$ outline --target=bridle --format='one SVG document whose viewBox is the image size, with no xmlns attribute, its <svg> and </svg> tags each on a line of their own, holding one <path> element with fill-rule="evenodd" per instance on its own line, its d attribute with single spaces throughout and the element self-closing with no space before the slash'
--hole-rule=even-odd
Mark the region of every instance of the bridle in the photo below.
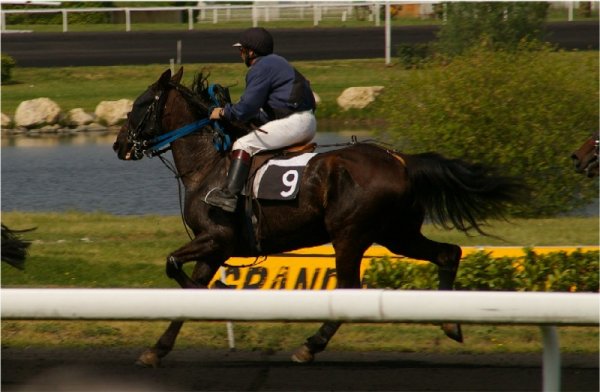
<svg viewBox="0 0 600 392">
<path fill-rule="evenodd" d="M 197 131 L 207 126 L 212 126 L 213 136 L 213 143 L 218 151 L 228 151 L 231 147 L 231 138 L 223 129 L 217 121 L 210 120 L 208 116 L 212 108 L 218 105 L 215 95 L 213 85 L 208 88 L 209 95 L 216 105 L 210 107 L 206 116 L 196 121 L 174 130 L 163 133 L 162 122 L 161 124 L 162 112 L 165 105 L 167 90 L 161 90 L 156 93 L 152 101 L 146 109 L 141 119 L 135 128 L 128 127 L 128 142 L 132 144 L 132 149 L 133 159 L 137 160 L 142 159 L 145 155 L 150 157 L 159 156 L 170 149 L 170 144 L 174 141 Z M 170 83 L 170 87 L 182 92 L 182 85 Z M 156 135 L 151 138 L 146 138 L 143 134 Z"/>
<path fill-rule="evenodd" d="M 155 95 L 153 100 L 146 110 L 144 114 L 135 129 L 128 127 L 128 142 L 133 145 L 133 158 L 137 160 L 142 159 L 152 144 L 152 139 L 149 140 L 142 137 L 142 133 L 147 132 L 151 134 L 160 134 L 162 130 L 162 126 L 159 119 L 158 112 L 164 105 L 162 98 L 164 91 L 161 90 Z M 149 121 L 150 125 L 149 129 L 147 131 L 145 127 Z"/>
</svg>

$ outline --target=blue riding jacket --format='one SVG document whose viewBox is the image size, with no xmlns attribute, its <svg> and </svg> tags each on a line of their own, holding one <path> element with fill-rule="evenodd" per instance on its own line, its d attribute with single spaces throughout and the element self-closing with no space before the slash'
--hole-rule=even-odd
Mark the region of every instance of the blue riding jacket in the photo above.
<svg viewBox="0 0 600 392">
<path fill-rule="evenodd" d="M 224 105 L 224 116 L 226 120 L 235 120 L 245 122 L 252 120 L 261 124 L 277 119 L 286 117 L 293 113 L 315 109 L 314 97 L 308 81 L 284 58 L 275 54 L 270 54 L 265 56 L 258 57 L 250 68 L 246 76 L 246 88 L 238 103 Z"/>
</svg>

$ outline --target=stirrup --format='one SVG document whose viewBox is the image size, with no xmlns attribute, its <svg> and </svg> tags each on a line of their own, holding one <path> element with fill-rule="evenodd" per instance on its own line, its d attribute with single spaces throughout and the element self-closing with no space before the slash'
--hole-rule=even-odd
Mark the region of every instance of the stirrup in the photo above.
<svg viewBox="0 0 600 392">
<path fill-rule="evenodd" d="M 213 188 L 205 195 L 204 202 L 212 206 L 220 208 L 227 212 L 235 212 L 237 205 L 237 195 L 233 194 L 226 189 Z"/>
</svg>

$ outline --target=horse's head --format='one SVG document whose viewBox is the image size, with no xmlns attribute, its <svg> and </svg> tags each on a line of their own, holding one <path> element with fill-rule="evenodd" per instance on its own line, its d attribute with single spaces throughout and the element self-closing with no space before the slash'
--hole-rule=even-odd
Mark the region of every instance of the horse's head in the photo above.
<svg viewBox="0 0 600 392">
<path fill-rule="evenodd" d="M 220 124 L 209 119 L 209 113 L 212 107 L 222 106 L 230 101 L 228 90 L 218 85 L 209 85 L 206 77 L 201 74 L 197 74 L 191 89 L 180 84 L 183 73 L 183 67 L 172 78 L 170 70 L 165 71 L 158 80 L 136 99 L 125 123 L 118 135 L 113 147 L 119 158 L 125 160 L 137 160 L 142 158 L 144 154 L 153 155 L 161 154 L 171 142 L 202 129 L 207 134 L 205 140 L 211 140 L 217 150 L 221 152 L 230 150 L 232 141 L 248 132 L 248 127 L 241 123 L 230 123 Z M 227 129 L 221 128 L 223 124 Z"/>
<path fill-rule="evenodd" d="M 585 173 L 587 177 L 595 177 L 599 176 L 599 133 L 597 130 L 579 149 L 572 153 L 571 157 L 574 163 L 576 172 L 581 173 Z"/>
<path fill-rule="evenodd" d="M 131 112 L 128 114 L 126 123 L 121 128 L 113 147 L 119 158 L 125 160 L 137 160 L 142 158 L 144 150 L 150 140 L 162 133 L 162 116 L 164 107 L 167 97 L 168 90 L 175 84 L 180 82 L 183 72 L 183 67 L 172 78 L 170 70 L 165 71 L 158 80 L 152 85 L 134 101 Z"/>
</svg>

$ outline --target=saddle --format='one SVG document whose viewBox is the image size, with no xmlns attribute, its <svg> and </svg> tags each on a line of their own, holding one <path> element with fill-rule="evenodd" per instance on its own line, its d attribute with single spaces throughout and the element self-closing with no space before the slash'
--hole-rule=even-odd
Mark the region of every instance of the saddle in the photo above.
<svg viewBox="0 0 600 392">
<path fill-rule="evenodd" d="M 260 234 L 259 230 L 260 226 L 261 208 L 259 199 L 253 194 L 253 186 L 258 170 L 266 164 L 270 160 L 274 158 L 291 158 L 306 153 L 313 153 L 318 145 L 314 143 L 294 145 L 280 149 L 261 152 L 253 156 L 248 177 L 244 189 L 242 193 L 245 197 L 244 204 L 244 220 L 246 228 L 245 235 L 248 242 L 256 255 L 261 255 Z"/>
<path fill-rule="evenodd" d="M 250 189 L 257 170 L 261 167 L 268 161 L 273 158 L 286 157 L 291 157 L 305 153 L 314 152 L 317 146 L 316 142 L 305 144 L 299 144 L 275 150 L 271 150 L 260 152 L 253 156 L 250 168 L 250 173 L 246 185 L 246 190 Z"/>
</svg>

